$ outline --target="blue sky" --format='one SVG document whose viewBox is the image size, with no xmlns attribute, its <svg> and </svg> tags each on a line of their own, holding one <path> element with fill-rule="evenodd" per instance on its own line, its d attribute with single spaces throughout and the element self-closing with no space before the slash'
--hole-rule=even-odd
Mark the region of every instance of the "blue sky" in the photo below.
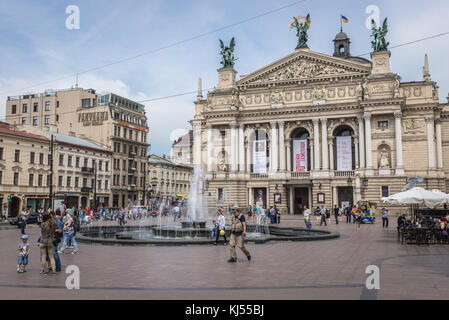
<svg viewBox="0 0 449 320">
<path fill-rule="evenodd" d="M 176 1 L 172 0 L 134 0 L 130 1 L 100 0 L 47 0 L 43 1 L 21 0 L 1 0 L 0 5 L 0 119 L 4 118 L 6 96 L 53 89 L 67 88 L 75 83 L 75 76 L 30 88 L 26 88 L 158 48 L 259 15 L 295 2 L 291 0 L 267 1 L 263 0 L 229 0 L 225 1 L 207 0 Z M 381 19 L 388 16 L 390 33 L 387 38 L 392 46 L 448 31 L 449 25 L 446 15 L 449 10 L 449 0 L 422 1 L 418 0 L 375 1 L 355 0 L 309 0 L 301 3 L 195 40 L 99 70 L 81 74 L 79 80 L 80 87 L 114 92 L 138 101 L 196 90 L 198 77 L 203 78 L 203 89 L 216 86 L 220 58 L 218 38 L 228 43 L 232 36 L 236 37 L 236 69 L 239 75 L 248 74 L 293 52 L 296 44 L 295 31 L 287 29 L 292 16 L 311 14 L 312 26 L 309 32 L 309 46 L 311 50 L 328 54 L 333 54 L 333 39 L 340 28 L 339 15 L 344 14 L 350 21 L 343 27 L 351 39 L 351 54 L 358 55 L 370 52 L 370 31 L 364 26 L 368 15 L 365 11 L 370 4 L 379 7 Z M 429 54 L 430 74 L 440 87 L 440 101 L 445 103 L 449 87 L 449 74 L 445 63 L 449 45 L 449 35 L 391 50 L 391 70 L 403 77 L 403 81 L 418 81 L 422 79 L 422 69 L 425 53 Z M 195 94 L 145 103 L 149 119 L 151 151 L 158 154 L 169 153 L 173 136 L 189 128 L 188 120 L 193 118 Z M 80 30 L 66 30 L 65 21 L 68 16 L 65 12 L 68 5 L 77 5 L 80 9 Z"/>
</svg>

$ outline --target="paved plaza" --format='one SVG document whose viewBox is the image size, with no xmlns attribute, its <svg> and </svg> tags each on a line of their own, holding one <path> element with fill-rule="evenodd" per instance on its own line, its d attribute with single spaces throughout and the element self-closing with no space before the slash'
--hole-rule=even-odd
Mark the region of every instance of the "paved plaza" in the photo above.
<svg viewBox="0 0 449 320">
<path fill-rule="evenodd" d="M 226 262 L 229 257 L 229 248 L 223 245 L 181 246 L 112 246 L 79 244 L 80 252 L 77 256 L 69 254 L 70 250 L 62 256 L 63 270 L 69 265 L 77 265 L 80 270 L 80 290 L 67 290 L 65 284 L 67 275 L 63 272 L 54 275 L 39 275 L 39 252 L 35 242 L 41 231 L 36 227 L 27 228 L 32 248 L 28 273 L 18 274 L 15 268 L 19 229 L 0 230 L 0 269 L 0 299 L 198 299 L 202 300 L 217 299 L 430 299 L 447 299 L 449 295 L 449 281 L 447 267 L 449 260 L 449 245 L 402 245 L 397 242 L 396 221 L 392 217 L 389 229 L 382 229 L 381 223 L 362 226 L 358 233 L 354 224 L 341 223 L 336 226 L 334 220 L 329 227 L 312 226 L 317 229 L 325 229 L 340 232 L 341 238 L 334 240 L 303 242 L 270 242 L 263 244 L 247 244 L 253 258 L 249 263 L 239 250 L 239 261 L 233 265 Z M 380 290 L 366 290 L 365 285 L 366 277 L 365 270 L 368 265 L 375 265 L 381 268 Z M 286 217 L 280 226 L 304 226 L 301 217 Z"/>
</svg>

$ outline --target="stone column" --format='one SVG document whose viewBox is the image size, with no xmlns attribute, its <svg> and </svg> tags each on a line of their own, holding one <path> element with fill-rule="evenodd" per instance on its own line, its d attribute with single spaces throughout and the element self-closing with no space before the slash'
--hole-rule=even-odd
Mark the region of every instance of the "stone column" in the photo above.
<svg viewBox="0 0 449 320">
<path fill-rule="evenodd" d="M 329 152 L 330 170 L 334 171 L 334 142 L 332 137 L 331 140 L 329 142 Z"/>
<path fill-rule="evenodd" d="M 193 148 L 194 152 L 194 164 L 197 165 L 201 165 L 202 160 L 201 159 L 201 121 L 194 121 L 193 124 L 193 131 L 194 139 L 193 144 L 194 144 Z"/>
<path fill-rule="evenodd" d="M 313 200 L 312 191 L 312 187 L 308 187 L 308 197 L 309 203 L 308 208 L 312 210 L 313 206 Z"/>
<path fill-rule="evenodd" d="M 359 134 L 359 142 L 360 164 L 360 168 L 365 168 L 365 138 L 364 140 L 365 135 L 364 128 L 363 116 L 358 116 Z"/>
<path fill-rule="evenodd" d="M 436 139 L 437 163 L 437 168 L 442 169 L 443 167 L 443 157 L 442 140 L 441 123 L 441 119 L 439 118 L 435 120 L 436 134 Z"/>
<path fill-rule="evenodd" d="M 285 148 L 284 126 L 284 122 L 279 122 L 279 160 L 280 158 L 279 170 L 283 173 L 286 169 Z"/>
<path fill-rule="evenodd" d="M 244 136 L 244 124 L 240 124 L 238 134 L 239 158 L 239 162 L 238 164 L 239 170 L 242 173 L 246 172 L 245 171 L 245 155 Z"/>
<path fill-rule="evenodd" d="M 338 198 L 337 187 L 333 186 L 332 189 L 332 208 L 336 205 L 338 205 Z"/>
<path fill-rule="evenodd" d="M 402 125 L 401 121 L 402 117 L 402 113 L 400 112 L 396 112 L 394 113 L 395 121 L 395 138 L 396 158 L 396 168 L 400 168 L 399 169 L 403 168 L 403 157 L 402 136 Z"/>
<path fill-rule="evenodd" d="M 251 149 L 251 145 L 248 138 L 248 141 L 245 146 L 246 150 L 246 169 L 247 173 L 250 173 L 251 171 L 251 152 L 250 147 Z"/>
<path fill-rule="evenodd" d="M 291 186 L 289 188 L 289 208 L 290 206 L 289 211 L 290 211 L 289 214 L 294 214 L 294 188 L 295 187 Z"/>
<path fill-rule="evenodd" d="M 329 163 L 328 148 L 327 129 L 327 119 L 321 119 L 322 131 L 322 158 L 323 156 L 322 165 L 322 169 L 324 170 L 328 170 L 329 168 Z"/>
<path fill-rule="evenodd" d="M 355 151 L 355 168 L 358 169 L 359 167 L 359 142 L 357 137 L 352 138 L 354 139 Z"/>
<path fill-rule="evenodd" d="M 213 158 L 212 154 L 213 148 L 212 131 L 212 127 L 209 123 L 206 127 L 207 139 L 207 160 L 206 158 L 207 164 L 207 173 L 213 172 L 212 171 L 212 166 Z"/>
<path fill-rule="evenodd" d="M 313 165 L 314 170 L 320 170 L 320 158 L 319 139 L 319 119 L 313 119 L 314 133 L 314 167 Z"/>
<path fill-rule="evenodd" d="M 432 117 L 427 117 L 425 118 L 426 122 L 427 132 L 428 153 L 428 163 L 429 169 L 435 169 L 435 153 L 434 132 L 434 118 Z"/>
<path fill-rule="evenodd" d="M 248 197 L 249 205 L 254 206 L 253 188 L 249 187 L 251 188 L 248 188 Z"/>
<path fill-rule="evenodd" d="M 237 169 L 237 153 L 236 155 L 237 146 L 236 142 L 237 138 L 237 134 L 236 125 L 235 123 L 231 123 L 230 125 L 231 129 L 230 140 L 230 152 L 231 164 L 230 168 L 232 172 L 235 172 Z"/>
<path fill-rule="evenodd" d="M 366 152 L 366 168 L 371 169 L 372 169 L 373 165 L 372 164 L 372 155 L 371 136 L 371 114 L 366 114 L 364 115 L 365 123 L 365 132 Z"/>
<path fill-rule="evenodd" d="M 312 138 L 308 138 L 309 142 L 310 154 L 310 171 L 314 170 L 314 139 Z"/>
<path fill-rule="evenodd" d="M 278 170 L 278 145 L 276 121 L 272 121 L 271 123 L 270 121 L 271 127 L 271 157 L 270 155 L 271 161 L 271 171 L 273 172 L 277 172 Z"/>
<path fill-rule="evenodd" d="M 288 140 L 286 141 L 287 157 L 287 170 L 288 172 L 292 172 L 292 158 L 291 147 L 290 140 Z"/>
</svg>

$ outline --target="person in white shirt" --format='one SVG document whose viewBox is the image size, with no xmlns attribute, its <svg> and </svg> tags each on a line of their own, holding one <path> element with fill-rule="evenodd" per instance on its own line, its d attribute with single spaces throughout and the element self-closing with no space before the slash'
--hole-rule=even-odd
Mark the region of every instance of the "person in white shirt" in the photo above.
<svg viewBox="0 0 449 320">
<path fill-rule="evenodd" d="M 225 226 L 226 222 L 225 217 L 223 213 L 223 209 L 221 207 L 218 212 L 218 216 L 217 220 L 218 224 L 218 229 L 216 235 L 216 240 L 214 244 L 216 245 L 220 236 L 220 233 L 222 230 L 225 231 Z M 223 236 L 224 238 L 224 245 L 228 244 L 227 243 L 226 234 L 226 232 L 225 232 Z"/>
<path fill-rule="evenodd" d="M 310 220 L 310 209 L 306 206 L 304 206 L 304 221 L 307 228 L 307 224 Z"/>
<path fill-rule="evenodd" d="M 265 223 L 265 219 L 266 215 L 265 212 L 266 210 L 264 206 L 262 208 L 261 206 L 260 217 L 260 221 L 261 223 Z"/>
</svg>

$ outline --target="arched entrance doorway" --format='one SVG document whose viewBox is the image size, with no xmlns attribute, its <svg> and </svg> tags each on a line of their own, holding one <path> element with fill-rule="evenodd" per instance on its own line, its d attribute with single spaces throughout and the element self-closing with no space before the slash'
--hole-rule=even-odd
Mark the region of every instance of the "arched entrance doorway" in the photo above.
<svg viewBox="0 0 449 320">
<path fill-rule="evenodd" d="M 81 207 L 82 209 L 86 209 L 87 205 L 87 197 L 82 197 L 81 200 Z"/>
<path fill-rule="evenodd" d="M 16 217 L 18 216 L 20 212 L 20 208 L 21 200 L 19 197 L 15 196 L 11 198 L 10 208 L 9 217 Z"/>
</svg>

